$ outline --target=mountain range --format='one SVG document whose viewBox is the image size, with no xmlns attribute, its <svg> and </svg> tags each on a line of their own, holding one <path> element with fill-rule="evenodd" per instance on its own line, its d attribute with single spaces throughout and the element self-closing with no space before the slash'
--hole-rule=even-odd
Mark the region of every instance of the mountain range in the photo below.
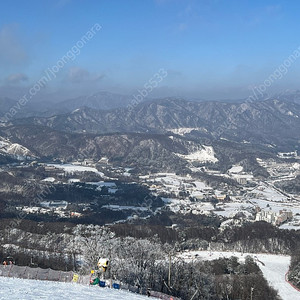
<svg viewBox="0 0 300 300">
<path fill-rule="evenodd" d="M 64 106 L 55 108 L 58 110 L 75 110 L 62 113 L 53 114 L 46 110 L 44 115 L 16 118 L 0 125 L 0 135 L 2 146 L 0 153 L 2 160 L 6 161 L 8 156 L 14 159 L 26 156 L 52 160 L 56 158 L 65 161 L 87 158 L 97 160 L 105 156 L 112 162 L 120 165 L 136 167 L 143 169 L 177 171 L 190 170 L 191 164 L 198 166 L 206 164 L 214 164 L 225 170 L 233 163 L 244 163 L 248 169 L 260 170 L 255 158 L 260 157 L 276 157 L 278 151 L 293 151 L 298 150 L 300 138 L 300 105 L 296 101 L 297 95 L 284 100 L 270 98 L 260 101 L 224 102 L 216 101 L 196 102 L 175 98 L 148 100 L 138 103 L 129 98 L 121 97 L 100 109 L 100 99 L 102 94 L 98 97 L 87 98 L 86 103 L 79 98 L 73 102 L 69 100 L 64 102 Z M 80 106 L 82 103 L 94 107 Z M 108 93 L 107 97 L 112 95 Z"/>
<path fill-rule="evenodd" d="M 200 137 L 210 139 L 221 138 L 241 142 L 246 142 L 260 144 L 267 144 L 271 146 L 287 146 L 296 147 L 300 138 L 300 104 L 272 99 L 255 102 L 229 103 L 221 102 L 191 102 L 180 99 L 168 98 L 143 102 L 133 107 L 108 110 L 98 110 L 86 107 L 76 109 L 70 113 L 61 114 L 49 117 L 33 117 L 13 120 L 11 124 L 16 125 L 28 125 L 45 126 L 55 130 L 68 132 L 100 134 L 121 133 L 155 133 L 164 134 L 170 132 L 196 138 Z"/>
</svg>

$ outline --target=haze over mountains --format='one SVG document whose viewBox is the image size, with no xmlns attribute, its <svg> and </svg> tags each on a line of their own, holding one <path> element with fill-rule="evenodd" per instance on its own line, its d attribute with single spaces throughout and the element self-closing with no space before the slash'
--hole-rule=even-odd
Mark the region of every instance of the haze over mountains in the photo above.
<svg viewBox="0 0 300 300">
<path fill-rule="evenodd" d="M 33 99 L 27 102 L 26 106 L 21 106 L 21 108 L 13 118 L 21 118 L 33 116 L 41 116 L 42 112 L 46 116 L 67 113 L 71 112 L 77 109 L 86 107 L 97 110 L 109 110 L 119 108 L 123 108 L 134 105 L 141 102 L 145 102 L 152 99 L 160 100 L 161 99 L 184 99 L 190 102 L 210 102 L 235 103 L 249 102 L 248 98 L 236 99 L 238 98 L 208 101 L 201 97 L 192 98 L 186 97 L 157 97 L 153 98 L 150 94 L 149 97 L 137 97 L 140 92 L 136 92 L 131 95 L 105 91 L 100 91 L 98 92 L 79 96 L 63 100 L 57 100 L 50 95 L 47 96 L 40 99 Z M 287 90 L 280 93 L 269 95 L 268 94 L 260 95 L 259 93 L 255 94 L 255 101 L 274 100 L 278 100 L 288 102 L 292 102 L 300 104 L 300 90 L 291 91 Z M 4 116 L 8 111 L 16 105 L 19 100 L 19 98 L 0 97 L 0 118 Z"/>
<path fill-rule="evenodd" d="M 93 109 L 106 110 L 112 109 L 120 107 L 125 107 L 130 104 L 132 100 L 132 96 L 108 92 L 104 91 L 98 92 L 87 95 L 79 96 L 75 98 L 67 99 L 62 101 L 52 100 L 50 95 L 47 96 L 47 100 L 35 100 L 29 101 L 25 106 L 21 106 L 21 108 L 13 118 L 20 118 L 34 116 L 41 116 L 41 114 L 45 116 L 49 116 L 71 112 L 76 109 L 84 107 L 88 107 Z M 5 116 L 5 114 L 16 105 L 19 99 L 13 99 L 6 97 L 0 97 L 0 118 Z"/>
<path fill-rule="evenodd" d="M 31 110 L 30 103 L 19 111 L 9 124 L 16 125 L 32 125 L 45 126 L 59 131 L 83 133 L 103 134 L 136 132 L 141 133 L 155 133 L 164 134 L 168 132 L 193 137 L 200 137 L 212 139 L 219 138 L 224 138 L 240 142 L 248 142 L 256 144 L 267 144 L 281 146 L 285 145 L 293 147 L 298 144 L 300 123 L 300 95 L 298 91 L 290 94 L 285 93 L 257 101 L 244 100 L 237 102 L 229 102 L 207 101 L 203 102 L 187 101 L 183 99 L 171 98 L 148 100 L 138 103 L 132 97 L 103 92 L 87 97 L 82 97 L 65 101 L 50 108 L 36 106 L 36 113 L 27 113 L 27 109 Z M 3 117 L 12 102 L 1 100 L 6 103 L 1 110 Z"/>
<path fill-rule="evenodd" d="M 208 156 L 206 163 L 211 161 L 217 164 L 222 170 L 234 163 L 246 163 L 249 168 L 260 170 L 255 157 L 272 157 L 279 151 L 293 151 L 298 150 L 300 138 L 300 115 L 299 92 L 285 93 L 254 102 L 244 100 L 231 102 L 209 101 L 198 102 L 175 98 L 168 98 L 151 100 L 147 99 L 139 103 L 133 101 L 132 97 L 105 92 L 101 92 L 89 97 L 82 97 L 65 101 L 52 107 L 37 107 L 34 113 L 27 113 L 31 108 L 30 104 L 18 113 L 9 122 L 1 123 L 0 132 L 3 142 L 1 151 L 3 159 L 14 159 L 21 155 L 35 157 L 70 161 L 82 158 L 80 152 L 90 158 L 96 159 L 105 156 L 114 162 L 143 169 L 167 170 L 188 169 L 190 154 L 197 153 Z M 1 106 L 2 117 L 11 102 L 3 98 L 5 106 Z M 210 153 L 206 147 L 211 145 L 214 152 Z"/>
</svg>

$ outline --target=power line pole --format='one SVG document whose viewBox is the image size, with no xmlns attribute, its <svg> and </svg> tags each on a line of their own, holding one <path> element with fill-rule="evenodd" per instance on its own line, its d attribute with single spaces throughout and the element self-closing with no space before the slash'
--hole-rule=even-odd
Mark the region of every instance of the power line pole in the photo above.
<svg viewBox="0 0 300 300">
<path fill-rule="evenodd" d="M 255 288 L 251 287 L 251 300 L 253 300 L 253 293 L 254 289 Z"/>
</svg>

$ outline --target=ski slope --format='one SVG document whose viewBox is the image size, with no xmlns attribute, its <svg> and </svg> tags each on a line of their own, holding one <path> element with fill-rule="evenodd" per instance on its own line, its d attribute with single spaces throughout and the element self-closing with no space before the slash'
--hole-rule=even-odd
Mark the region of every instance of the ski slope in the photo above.
<svg viewBox="0 0 300 300">
<path fill-rule="evenodd" d="M 115 290 L 107 288 L 101 288 L 98 286 L 90 286 L 73 283 L 68 283 L 45 281 L 22 279 L 16 278 L 0 277 L 0 299 L 9 299 L 28 300 L 37 299 L 41 300 L 45 299 L 58 300 L 70 299 L 75 300 L 89 299 L 106 300 L 141 300 L 149 299 L 149 297 L 144 296 L 120 290 Z"/>
<path fill-rule="evenodd" d="M 222 257 L 228 258 L 232 256 L 238 257 L 240 261 L 244 261 L 245 257 L 248 255 L 252 256 L 257 263 L 263 273 L 264 276 L 272 287 L 278 291 L 278 293 L 283 300 L 300 299 L 300 292 L 293 288 L 285 279 L 285 275 L 289 268 L 290 262 L 290 256 L 281 255 L 263 254 L 259 254 L 234 252 L 204 251 L 190 251 L 188 252 L 184 252 L 179 256 L 187 260 L 193 260 L 197 259 L 204 260 L 213 260 Z"/>
</svg>

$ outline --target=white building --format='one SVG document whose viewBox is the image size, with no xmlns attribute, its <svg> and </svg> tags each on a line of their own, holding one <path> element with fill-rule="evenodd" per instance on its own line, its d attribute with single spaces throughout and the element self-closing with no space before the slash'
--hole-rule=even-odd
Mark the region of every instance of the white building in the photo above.
<svg viewBox="0 0 300 300">
<path fill-rule="evenodd" d="M 283 210 L 278 211 L 280 212 L 276 212 L 270 211 L 262 210 L 256 214 L 256 221 L 265 221 L 274 225 L 279 225 L 288 220 L 290 220 L 293 218 L 293 214 L 291 211 Z"/>
</svg>

